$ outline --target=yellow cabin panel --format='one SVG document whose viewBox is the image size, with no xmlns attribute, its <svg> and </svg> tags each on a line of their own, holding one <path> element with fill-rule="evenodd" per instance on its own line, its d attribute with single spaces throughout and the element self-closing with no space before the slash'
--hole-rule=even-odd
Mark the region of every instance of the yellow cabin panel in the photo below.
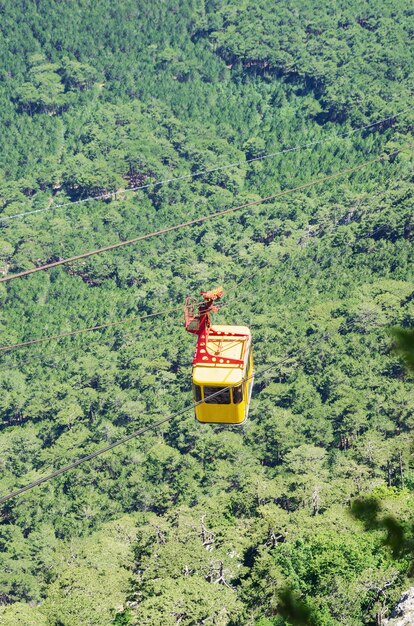
<svg viewBox="0 0 414 626">
<path fill-rule="evenodd" d="M 196 402 L 204 401 L 195 407 L 196 419 L 203 423 L 241 424 L 245 421 L 248 412 L 253 381 L 253 365 L 250 330 L 244 326 L 227 326 L 214 325 L 214 335 L 210 335 L 206 346 L 208 354 L 217 356 L 216 362 L 194 364 L 192 377 Z M 225 357 L 244 361 L 243 365 L 225 364 Z M 208 401 L 209 396 L 213 394 L 223 388 L 222 393 Z M 231 333 L 239 334 L 245 336 L 235 336 Z"/>
<path fill-rule="evenodd" d="M 245 420 L 247 415 L 246 412 L 246 403 L 243 402 L 237 405 L 230 404 L 228 405 L 213 405 L 201 404 L 195 409 L 197 421 L 204 423 L 242 424 Z"/>
</svg>

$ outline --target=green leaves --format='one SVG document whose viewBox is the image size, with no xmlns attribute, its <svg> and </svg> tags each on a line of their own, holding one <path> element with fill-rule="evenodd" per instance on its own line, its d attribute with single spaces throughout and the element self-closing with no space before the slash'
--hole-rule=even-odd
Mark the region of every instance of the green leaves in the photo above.
<svg viewBox="0 0 414 626">
<path fill-rule="evenodd" d="M 381 502 L 375 497 L 360 498 L 353 501 L 351 507 L 351 514 L 357 519 L 363 522 L 367 530 L 382 529 L 386 530 L 386 535 L 384 539 L 384 544 L 390 547 L 394 556 L 397 557 L 401 555 L 403 550 L 407 548 L 406 530 L 401 522 L 393 515 L 387 514 L 381 516 L 382 510 Z"/>
<path fill-rule="evenodd" d="M 287 588 L 280 590 L 278 594 L 279 602 L 277 607 L 278 613 L 288 620 L 295 626 L 312 626 L 318 624 L 312 615 L 312 611 L 307 604 L 300 599 L 300 597 L 287 587 Z"/>
<path fill-rule="evenodd" d="M 36 55 L 31 58 L 32 64 L 29 73 L 30 81 L 16 87 L 15 92 L 16 98 L 22 109 L 27 111 L 31 114 L 37 111 L 55 113 L 69 101 L 64 95 L 64 86 L 61 81 L 61 78 L 57 72 L 59 68 L 58 64 L 47 63 L 42 55 Z"/>
<path fill-rule="evenodd" d="M 407 366 L 410 370 L 414 371 L 414 330 L 401 328 L 397 328 L 392 331 L 392 334 L 395 340 L 396 348 L 397 352 L 401 355 L 405 362 Z"/>
<path fill-rule="evenodd" d="M 276 17 L 272 12 L 273 7 L 267 0 L 263 0 L 257 4 L 246 3 L 244 10 L 239 10 L 239 5 L 230 0 L 217 10 L 213 9 L 207 13 L 212 29 L 204 33 L 217 48 L 218 53 L 229 63 L 241 62 L 245 72 L 254 72 L 265 77 L 284 76 L 286 81 L 299 81 L 306 87 L 313 89 L 324 110 L 316 116 L 321 120 L 343 121 L 348 116 L 359 123 L 374 110 L 385 110 L 390 93 L 401 96 L 398 83 L 403 75 L 406 80 L 411 74 L 409 56 L 405 52 L 409 39 L 409 28 L 403 4 L 393 14 L 395 3 L 375 4 L 371 7 L 370 24 L 363 18 L 356 18 L 351 8 L 341 8 L 327 15 L 313 2 L 301 3 L 296 13 L 288 3 L 279 3 Z M 385 49 L 382 42 L 388 37 L 392 37 L 394 42 L 392 49 Z M 364 76 L 370 76 L 369 89 L 364 84 Z M 402 97 L 408 102 L 408 91 Z"/>
<path fill-rule="evenodd" d="M 414 406 L 411 385 L 383 327 L 410 327 L 414 313 L 412 296 L 412 150 L 404 151 L 356 174 L 235 214 L 1 287 L 0 344 L 4 345 L 130 318 L 129 323 L 1 354 L 0 370 L 0 493 L 4 493 L 191 404 L 189 385 L 193 339 L 185 334 L 176 310 L 186 293 L 196 293 L 224 281 L 228 295 L 216 321 L 251 325 L 257 369 L 275 364 L 255 385 L 249 421 L 241 428 L 201 427 L 189 414 L 12 501 L 0 512 L 1 596 L 0 621 L 6 624 L 53 624 L 227 626 L 231 624 L 349 626 L 380 621 L 411 564 L 411 498 L 410 439 Z M 400 0 L 373 3 L 368 17 L 352 5 L 324 9 L 312 2 L 260 2 L 154 3 L 132 0 L 92 3 L 25 3 L 24 21 L 11 0 L 5 0 L 0 27 L 0 211 L 0 273 L 17 271 L 196 218 L 293 187 L 406 145 L 413 115 L 408 112 L 362 132 L 351 130 L 407 108 L 412 61 L 408 40 L 411 19 Z M 348 516 L 349 502 L 375 489 L 374 495 L 386 499 L 373 510 L 353 505 L 354 517 Z M 397 339 L 411 364 L 409 334 Z M 42 211 L 22 220 L 5 218 L 34 210 Z M 140 321 L 134 318 L 155 312 L 166 314 Z"/>
</svg>

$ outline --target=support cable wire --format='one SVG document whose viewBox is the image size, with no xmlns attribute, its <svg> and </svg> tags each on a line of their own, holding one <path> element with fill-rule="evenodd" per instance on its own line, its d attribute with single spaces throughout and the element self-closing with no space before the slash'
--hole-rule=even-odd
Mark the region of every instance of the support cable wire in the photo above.
<svg viewBox="0 0 414 626">
<path fill-rule="evenodd" d="M 352 173 L 386 158 L 392 158 L 404 149 L 413 146 L 409 145 L 404 148 L 401 148 L 388 155 L 382 154 L 374 158 L 360 164 L 303 184 L 260 199 L 213 213 L 149 233 L 133 238 L 67 258 L 40 266 L 1 278 L 0 283 L 7 282 L 13 280 L 75 261 L 99 254 L 155 237 L 190 226 L 202 223 L 208 220 L 232 213 L 282 197 L 294 192 L 309 188 L 326 182 L 347 174 Z"/>
<path fill-rule="evenodd" d="M 347 132 L 337 134 L 329 138 L 317 140 L 296 146 L 282 149 L 282 150 L 262 155 L 245 160 L 219 166 L 209 169 L 202 170 L 189 174 L 153 182 L 138 186 L 122 190 L 122 193 L 129 193 L 149 188 L 153 188 L 172 183 L 184 180 L 188 180 L 202 175 L 212 173 L 271 158 L 284 154 L 296 152 L 305 149 L 309 149 L 315 146 L 331 142 L 338 138 L 344 138 L 352 135 L 358 132 L 366 130 L 385 123 L 406 113 L 412 111 L 414 107 L 409 107 L 393 115 Z M 0 221 L 10 220 L 65 207 L 83 204 L 95 200 L 104 200 L 115 197 L 120 191 L 109 192 L 73 201 L 57 204 L 52 204 L 51 206 L 4 217 L 0 216 Z"/>
<path fill-rule="evenodd" d="M 187 406 L 172 414 L 152 424 L 139 429 L 128 435 L 94 452 L 82 457 L 71 463 L 45 476 L 31 482 L 5 495 L 0 497 L 0 505 L 17 496 L 31 489 L 71 470 L 76 468 L 82 464 L 95 458 L 151 430 L 157 429 L 160 426 L 188 412 L 201 404 L 205 403 L 204 399 Z M 242 380 L 247 381 L 256 377 L 260 378 L 264 374 L 279 365 L 285 362 L 300 352 L 298 349 L 277 362 L 265 368 L 257 374 L 245 378 Z M 230 385 L 210 395 L 209 400 L 230 389 Z"/>
<path fill-rule="evenodd" d="M 19 343 L 2 346 L 0 346 L 0 351 L 5 353 L 19 348 L 54 340 L 58 340 L 63 338 L 97 330 L 102 330 L 127 323 L 146 319 L 159 316 L 182 309 L 182 304 L 180 306 L 141 316 L 135 316 L 104 324 L 98 325 L 92 327 L 70 331 L 63 333 L 44 337 Z M 268 266 L 270 262 L 266 262 L 262 264 L 251 273 L 247 274 L 242 280 L 236 283 L 233 290 L 238 290 L 242 284 L 248 281 Z M 371 238 L 383 230 L 385 225 L 383 224 L 366 235 L 361 235 L 360 239 Z M 231 303 L 238 299 L 233 298 L 224 302 L 220 303 L 220 308 Z M 346 245 L 351 246 L 354 244 L 347 244 Z"/>
</svg>

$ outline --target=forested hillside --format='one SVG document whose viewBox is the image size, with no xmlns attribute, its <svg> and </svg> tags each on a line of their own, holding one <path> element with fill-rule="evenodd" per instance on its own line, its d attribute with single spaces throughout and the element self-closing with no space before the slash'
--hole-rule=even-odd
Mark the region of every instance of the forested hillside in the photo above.
<svg viewBox="0 0 414 626">
<path fill-rule="evenodd" d="M 414 415 L 413 377 L 394 348 L 390 328 L 414 325 L 413 105 L 414 13 L 403 0 L 322 3 L 315 0 L 176 1 L 0 0 L 0 497 L 187 407 L 191 409 L 134 439 L 0 505 L 0 625 L 6 626 L 294 626 L 380 625 L 412 575 L 414 480 L 411 452 Z M 209 426 L 194 422 L 190 371 L 195 339 L 183 327 L 181 306 L 185 297 L 222 284 L 226 293 L 215 321 L 252 327 L 256 377 L 248 422 L 241 427 Z M 278 194 L 274 199 L 22 278 L 12 275 Z M 66 333 L 70 336 L 17 347 L 21 343 Z M 112 327 L 69 335 L 74 331 L 113 323 Z"/>
</svg>

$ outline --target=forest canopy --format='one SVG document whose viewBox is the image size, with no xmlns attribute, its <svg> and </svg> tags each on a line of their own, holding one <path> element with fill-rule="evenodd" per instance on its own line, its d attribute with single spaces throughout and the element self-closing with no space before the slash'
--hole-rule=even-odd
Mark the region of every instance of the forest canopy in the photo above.
<svg viewBox="0 0 414 626">
<path fill-rule="evenodd" d="M 0 284 L 0 497 L 187 407 L 186 414 L 0 505 L 0 624 L 6 626 L 154 626 L 290 626 L 298 623 L 353 626 L 381 624 L 406 585 L 412 570 L 413 469 L 411 452 L 414 405 L 412 373 L 393 346 L 392 327 L 408 339 L 414 323 L 413 240 L 413 13 L 402 0 L 363 3 L 253 2 L 107 0 L 35 3 L 0 0 L 0 279 L 298 187 L 284 196 L 134 244 Z M 181 306 L 185 297 L 222 284 L 226 293 L 215 322 L 249 325 L 253 335 L 256 376 L 248 421 L 240 428 L 196 424 L 192 412 L 191 368 L 194 340 L 183 328 Z M 9 346 L 107 324 L 114 326 L 20 347 Z M 310 186 L 305 185 L 368 162 L 367 166 Z"/>
</svg>

